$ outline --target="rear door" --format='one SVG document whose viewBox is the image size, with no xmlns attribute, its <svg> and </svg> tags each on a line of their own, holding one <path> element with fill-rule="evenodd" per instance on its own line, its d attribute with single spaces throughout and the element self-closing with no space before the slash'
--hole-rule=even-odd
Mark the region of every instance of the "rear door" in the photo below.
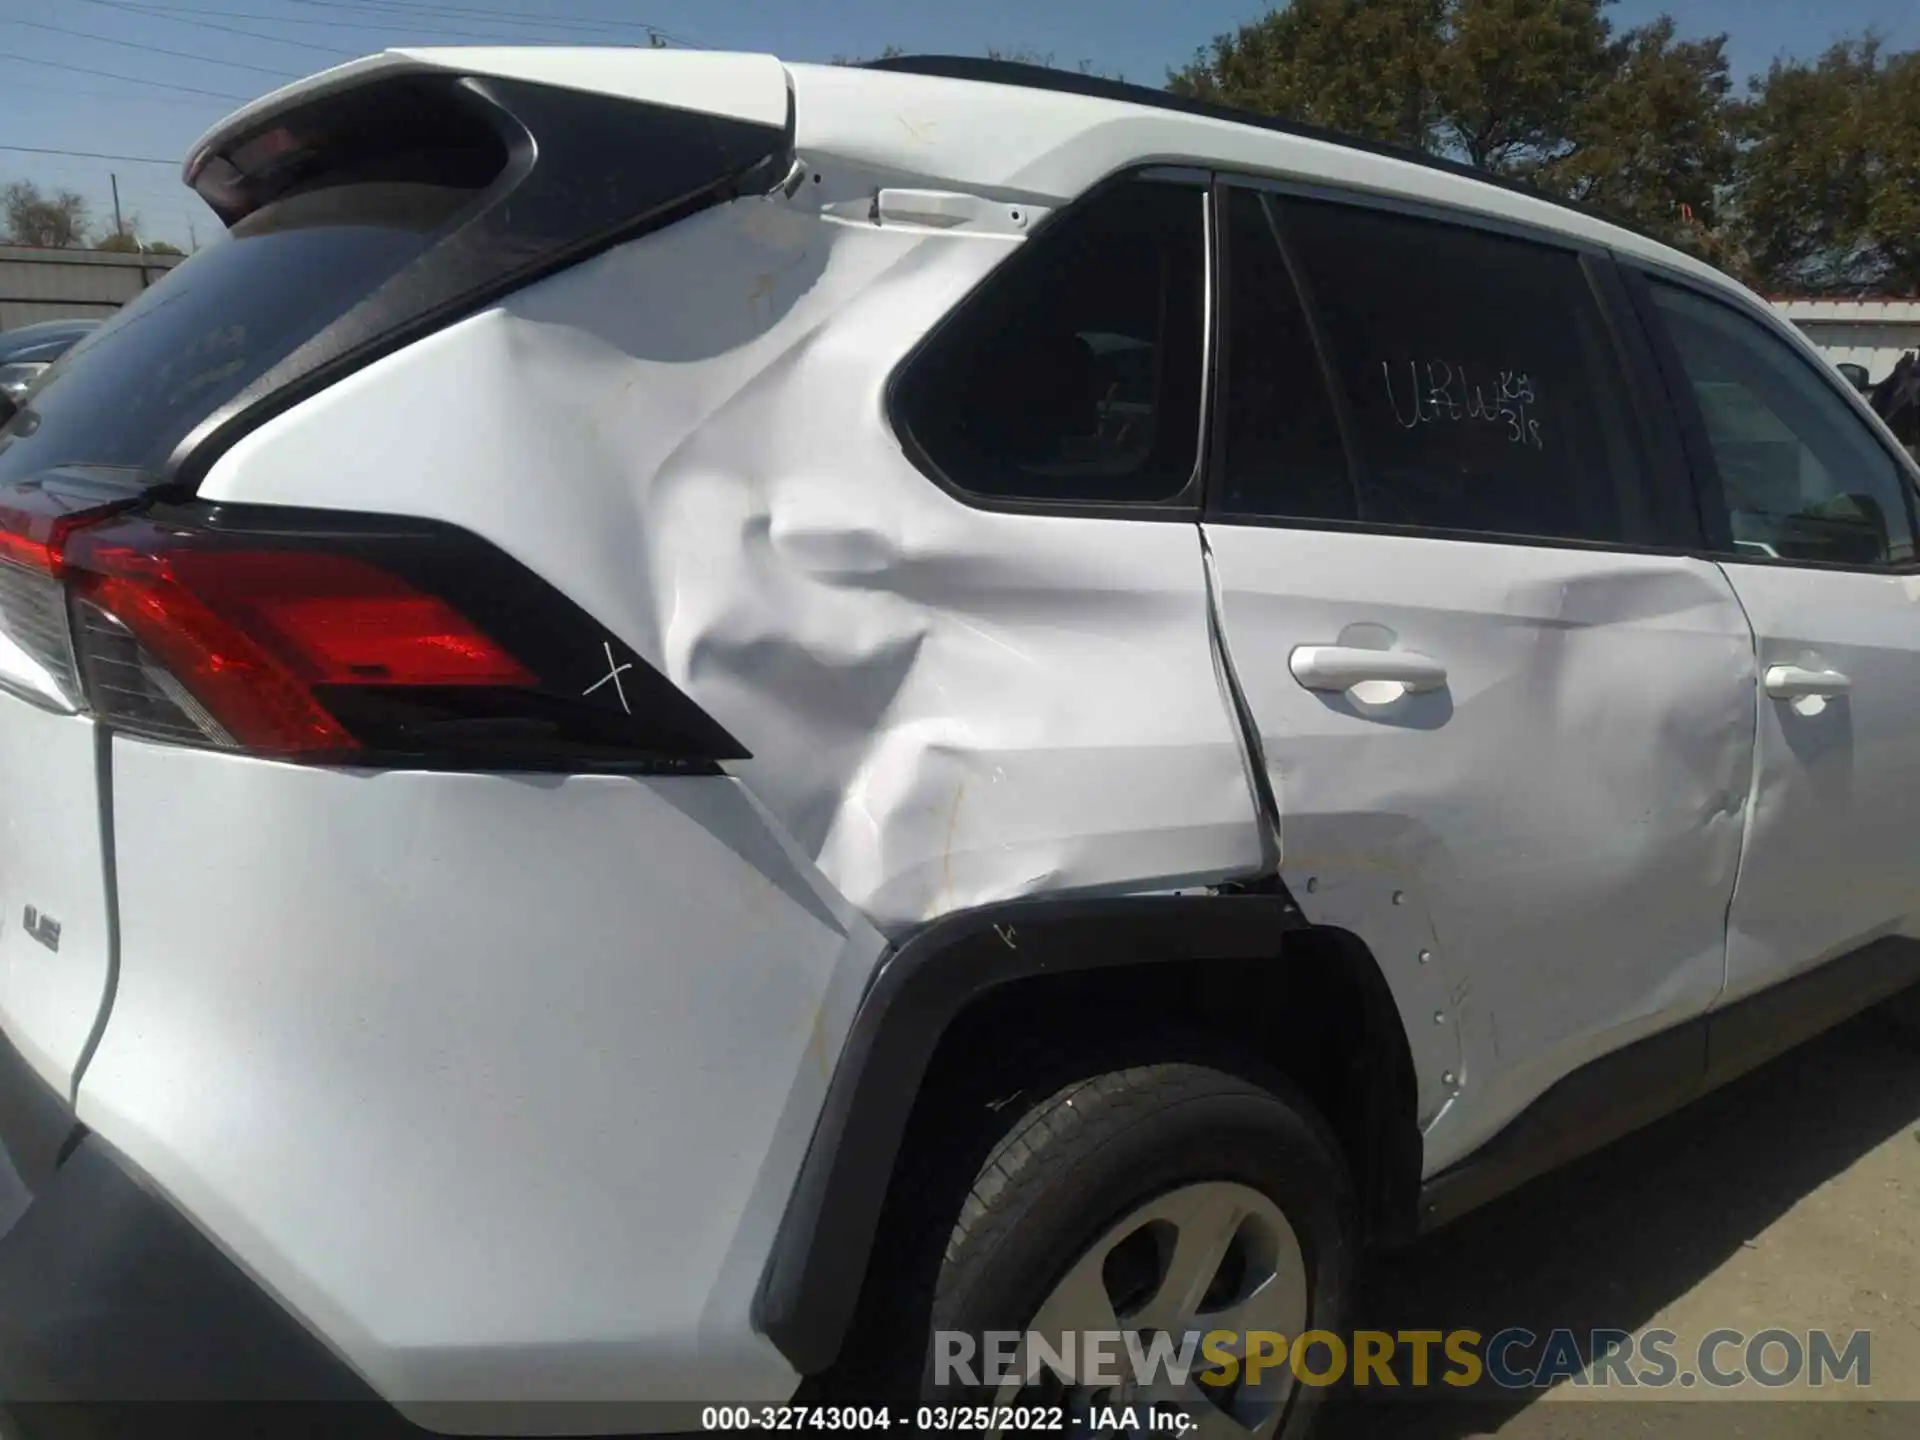
<svg viewBox="0 0 1920 1440">
<path fill-rule="evenodd" d="M 1920 571 L 1916 562 L 1912 474 L 1815 355 L 1744 309 L 1682 283 L 1649 278 L 1637 285 L 1683 412 L 1715 551 L 1756 631 L 1760 687 L 1754 807 L 1730 921 L 1727 1002 L 1740 999 L 1885 937 L 1914 935 L 1920 916 Z"/>
<path fill-rule="evenodd" d="M 1621 338 L 1600 298 L 1615 280 L 1604 257 L 1426 216 L 1245 188 L 1225 191 L 1226 349 L 1205 531 L 1216 561 L 1228 648 L 1261 740 L 1278 810 L 1286 879 L 1313 919 L 1358 931 L 1389 974 L 1437 975 L 1436 1002 L 1414 1017 L 1416 1058 L 1433 1036 L 1457 1033 L 1458 1063 L 1419 1080 L 1443 1101 L 1427 1133 L 1429 1170 L 1458 1158 L 1561 1076 L 1601 1054 L 1705 1010 L 1723 983 L 1725 910 L 1733 891 L 1752 754 L 1754 669 L 1749 629 L 1719 568 L 1681 552 L 1687 477 L 1626 378 Z"/>
</svg>

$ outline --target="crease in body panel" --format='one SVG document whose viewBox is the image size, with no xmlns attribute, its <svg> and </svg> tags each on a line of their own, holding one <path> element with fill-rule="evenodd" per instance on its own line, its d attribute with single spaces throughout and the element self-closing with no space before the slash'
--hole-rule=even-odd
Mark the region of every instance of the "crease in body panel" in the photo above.
<svg viewBox="0 0 1920 1440">
<path fill-rule="evenodd" d="M 1236 674 L 1226 636 L 1216 560 L 1204 527 L 1196 527 L 1202 558 L 1206 595 L 1206 613 L 1211 653 L 1222 696 L 1236 732 L 1251 800 L 1260 822 L 1261 875 L 1277 875 L 1284 860 L 1283 813 L 1257 725 Z"/>
</svg>

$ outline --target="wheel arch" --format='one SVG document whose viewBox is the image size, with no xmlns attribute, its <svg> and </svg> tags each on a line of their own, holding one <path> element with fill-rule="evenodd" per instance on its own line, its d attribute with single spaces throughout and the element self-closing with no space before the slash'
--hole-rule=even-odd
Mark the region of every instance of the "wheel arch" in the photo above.
<svg viewBox="0 0 1920 1440">
<path fill-rule="evenodd" d="M 1363 1185 L 1365 1229 L 1379 1239 L 1397 1240 L 1414 1232 L 1422 1155 L 1410 1047 L 1390 989 L 1365 944 L 1349 932 L 1311 925 L 1290 895 L 1277 885 L 1273 891 L 1007 902 L 949 915 L 916 932 L 888 954 L 863 997 L 755 1298 L 754 1322 L 801 1374 L 817 1375 L 834 1365 L 857 1312 L 877 1230 L 912 1116 L 944 1044 L 999 1006 L 1025 1008 L 1026 999 L 1098 979 L 1103 996 L 1133 994 L 1157 1004 L 1173 984 L 1203 1008 L 1246 1021 L 1278 1015 L 1277 1026 L 1234 1024 L 1244 1048 L 1286 1072 L 1288 1020 L 1310 1027 L 1324 1052 L 1343 1039 L 1358 1042 L 1338 1053 L 1341 1071 L 1305 1088 L 1324 1109 L 1331 1088 L 1343 1113 L 1329 1116 Z M 1280 987 L 1247 1004 L 1243 985 L 1256 982 Z M 1041 1004 L 1036 1024 L 1048 1024 L 1058 1013 Z M 1279 1004 L 1281 992 L 1305 1003 Z"/>
</svg>

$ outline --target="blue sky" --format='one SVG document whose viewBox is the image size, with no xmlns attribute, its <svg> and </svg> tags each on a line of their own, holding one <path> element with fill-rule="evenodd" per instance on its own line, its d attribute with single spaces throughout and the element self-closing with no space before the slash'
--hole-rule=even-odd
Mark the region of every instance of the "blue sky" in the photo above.
<svg viewBox="0 0 1920 1440">
<path fill-rule="evenodd" d="M 650 25 L 679 40 L 713 48 L 768 50 L 794 60 L 871 53 L 890 43 L 916 51 L 978 53 L 990 46 L 1050 52 L 1060 65 L 1088 61 L 1099 70 L 1154 84 L 1214 34 L 1265 12 L 1262 0 L 1187 0 L 1183 5 L 1134 0 L 972 0 L 968 4 L 867 0 L 465 0 L 0 0 L 0 144 L 175 160 L 203 129 L 235 104 L 300 74 L 394 44 L 520 42 L 643 43 Z M 1763 69 L 1774 56 L 1815 53 L 1834 38 L 1876 28 L 1900 48 L 1920 47 L 1920 2 L 1905 0 L 1619 0 L 1610 14 L 1624 28 L 1666 11 L 1678 16 L 1683 34 L 1728 33 L 1737 76 Z M 118 173 L 124 208 L 139 215 L 144 234 L 186 245 L 193 231 L 202 242 L 219 227 L 168 166 L 0 151 L 0 180 L 23 178 L 80 191 L 93 202 L 95 217 L 110 218 L 108 174 Z M 134 77 L 178 88 L 167 89 L 110 77 Z"/>
</svg>

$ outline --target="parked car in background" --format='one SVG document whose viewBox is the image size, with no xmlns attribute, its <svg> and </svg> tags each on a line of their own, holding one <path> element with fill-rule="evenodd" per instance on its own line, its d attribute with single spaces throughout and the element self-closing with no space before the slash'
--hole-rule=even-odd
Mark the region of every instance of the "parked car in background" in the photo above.
<svg viewBox="0 0 1920 1440">
<path fill-rule="evenodd" d="M 1909 352 L 1902 356 L 1888 376 L 1867 392 L 1871 405 L 1910 452 L 1920 458 L 1920 352 Z"/>
<path fill-rule="evenodd" d="M 17 404 L 44 371 L 75 344 L 98 328 L 103 322 L 98 319 L 72 319 L 42 322 L 0 331 L 0 392 Z"/>
</svg>

